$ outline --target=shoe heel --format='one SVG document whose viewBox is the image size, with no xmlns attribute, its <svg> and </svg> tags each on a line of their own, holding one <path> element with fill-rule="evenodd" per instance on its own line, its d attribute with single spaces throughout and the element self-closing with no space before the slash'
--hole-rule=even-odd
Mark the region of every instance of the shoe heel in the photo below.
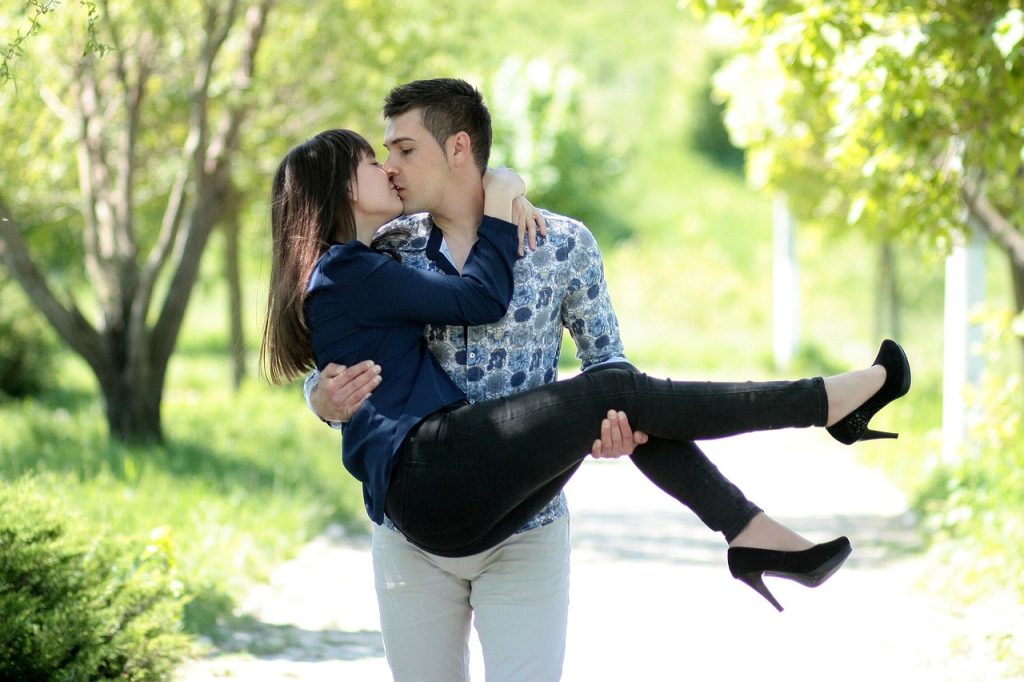
<svg viewBox="0 0 1024 682">
<path fill-rule="evenodd" d="M 878 431 L 870 429 L 865 429 L 865 430 L 858 440 L 863 441 L 879 439 L 898 439 L 898 433 L 890 432 Z"/>
<path fill-rule="evenodd" d="M 749 586 L 761 595 L 775 607 L 779 612 L 783 612 L 783 607 L 774 597 L 763 582 L 763 574 L 758 572 L 746 573 L 734 576 L 739 580 Z"/>
<path fill-rule="evenodd" d="M 881 388 L 859 407 L 831 426 L 827 430 L 836 440 L 849 446 L 855 442 L 878 439 L 894 439 L 898 437 L 896 433 L 875 431 L 866 427 L 875 414 L 893 401 L 907 394 L 911 384 L 911 376 L 909 362 L 903 349 L 894 341 L 886 339 L 882 344 L 873 365 L 880 365 L 886 369 L 886 378 Z"/>
</svg>

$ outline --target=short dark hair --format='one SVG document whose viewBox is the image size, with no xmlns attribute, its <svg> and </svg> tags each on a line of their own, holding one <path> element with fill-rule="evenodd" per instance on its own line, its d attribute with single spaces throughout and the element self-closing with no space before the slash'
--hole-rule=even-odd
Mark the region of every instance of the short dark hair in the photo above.
<svg viewBox="0 0 1024 682">
<path fill-rule="evenodd" d="M 422 109 L 423 124 L 442 148 L 450 136 L 464 130 L 471 139 L 474 159 L 482 172 L 487 168 L 492 141 L 492 126 L 489 112 L 479 91 L 466 81 L 452 77 L 413 81 L 396 87 L 386 97 L 383 112 L 384 118 L 393 118 L 414 109 Z"/>
</svg>

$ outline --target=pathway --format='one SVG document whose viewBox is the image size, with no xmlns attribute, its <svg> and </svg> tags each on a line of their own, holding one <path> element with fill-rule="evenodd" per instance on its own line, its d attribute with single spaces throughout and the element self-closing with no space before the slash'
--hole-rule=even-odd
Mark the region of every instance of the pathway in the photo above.
<svg viewBox="0 0 1024 682">
<path fill-rule="evenodd" d="M 923 590 L 927 561 L 911 552 L 919 543 L 903 499 L 879 474 L 856 463 L 853 449 L 835 445 L 825 434 L 793 431 L 751 435 L 704 444 L 710 456 L 748 495 L 775 516 L 816 541 L 846 533 L 854 544 L 854 556 L 829 582 L 814 591 L 769 577 L 769 586 L 787 610 L 781 615 L 758 595 L 729 576 L 722 540 L 653 486 L 625 460 L 587 462 L 567 488 L 574 519 L 570 627 L 563 682 L 711 680 L 934 682 L 991 682 L 1002 677 L 992 661 L 996 643 L 988 633 L 1019 631 L 1021 609 L 988 604 L 960 613 L 935 593 Z M 329 533 L 307 546 L 297 559 L 279 568 L 270 584 L 253 592 L 243 608 L 254 617 L 254 627 L 235 636 L 234 651 L 191 663 L 181 670 L 177 682 L 202 682 L 214 680 L 388 682 L 389 677 L 380 641 L 367 540 Z M 483 680 L 479 653 L 474 641 L 474 680 Z"/>
</svg>

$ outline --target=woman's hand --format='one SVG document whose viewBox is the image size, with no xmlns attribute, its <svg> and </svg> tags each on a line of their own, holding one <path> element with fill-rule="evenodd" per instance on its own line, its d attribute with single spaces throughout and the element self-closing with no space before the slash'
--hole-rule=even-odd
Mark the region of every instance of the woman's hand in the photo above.
<svg viewBox="0 0 1024 682">
<path fill-rule="evenodd" d="M 542 214 L 525 198 L 525 184 L 520 176 L 511 169 L 502 167 L 487 170 L 483 178 L 483 186 L 485 194 L 484 214 L 517 224 L 519 231 L 519 256 L 525 255 L 524 243 L 529 245 L 531 250 L 536 250 L 536 234 L 546 235 L 546 224 Z"/>
<path fill-rule="evenodd" d="M 511 169 L 507 168 L 493 168 L 486 171 L 483 178 L 484 200 L 484 214 L 512 223 L 512 202 L 516 197 L 525 193 L 525 184 L 520 176 Z"/>
<path fill-rule="evenodd" d="M 513 222 L 519 226 L 519 255 L 524 257 L 525 253 L 523 241 L 524 231 L 527 238 L 527 243 L 531 251 L 535 251 L 537 247 L 537 234 L 547 237 L 546 223 L 542 212 L 533 206 L 531 202 L 523 195 L 519 195 L 513 202 Z"/>
</svg>

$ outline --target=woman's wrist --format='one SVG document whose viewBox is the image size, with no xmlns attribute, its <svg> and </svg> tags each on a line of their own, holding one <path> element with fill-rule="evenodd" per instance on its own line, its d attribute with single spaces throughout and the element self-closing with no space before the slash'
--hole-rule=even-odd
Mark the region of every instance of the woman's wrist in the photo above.
<svg viewBox="0 0 1024 682">
<path fill-rule="evenodd" d="M 519 196 L 525 194 L 525 185 L 520 177 L 513 171 L 507 168 L 487 169 L 483 179 L 484 199 L 484 214 L 508 222 L 513 222 L 513 201 Z"/>
<path fill-rule="evenodd" d="M 484 209 L 484 215 L 496 218 L 509 223 L 513 222 L 512 219 L 512 203 L 516 196 L 508 192 L 487 193 L 485 200 Z"/>
</svg>

